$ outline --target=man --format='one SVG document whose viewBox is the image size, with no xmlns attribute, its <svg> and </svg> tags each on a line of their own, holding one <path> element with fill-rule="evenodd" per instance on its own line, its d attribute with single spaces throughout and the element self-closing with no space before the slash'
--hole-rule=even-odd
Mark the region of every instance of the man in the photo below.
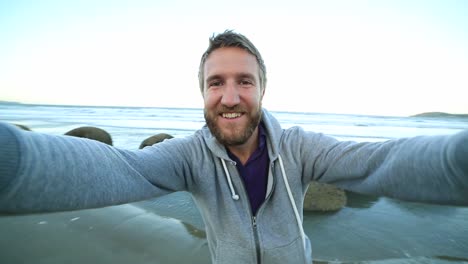
<svg viewBox="0 0 468 264">
<path fill-rule="evenodd" d="M 266 70 L 260 53 L 245 36 L 227 31 L 210 39 L 210 45 L 202 57 L 199 75 L 200 87 L 204 100 L 204 113 L 207 125 L 193 135 L 185 138 L 176 138 L 136 151 L 119 149 L 91 140 L 26 132 L 5 123 L 0 128 L 0 212 L 19 213 L 70 210 L 107 206 L 146 199 L 178 191 L 189 191 L 203 216 L 210 251 L 213 263 L 312 263 L 311 244 L 302 229 L 302 201 L 311 180 L 331 183 L 345 189 L 369 194 L 389 196 L 407 200 L 448 204 L 468 205 L 468 130 L 449 136 L 418 137 L 373 143 L 342 142 L 322 134 L 304 131 L 298 127 L 283 130 L 277 121 L 261 104 L 266 85 Z"/>
</svg>

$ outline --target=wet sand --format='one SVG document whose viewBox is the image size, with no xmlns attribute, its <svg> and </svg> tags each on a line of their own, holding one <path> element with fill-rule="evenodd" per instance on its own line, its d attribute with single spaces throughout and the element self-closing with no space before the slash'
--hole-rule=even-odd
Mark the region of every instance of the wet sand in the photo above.
<svg viewBox="0 0 468 264">
<path fill-rule="evenodd" d="M 0 250 L 1 262 L 10 264 L 21 263 L 117 263 L 151 264 L 192 263 L 211 263 L 201 218 L 188 193 L 175 193 L 158 199 L 131 204 L 95 209 L 55 213 L 0 217 Z M 386 198 L 377 198 L 348 193 L 348 203 L 346 207 L 336 212 L 305 212 L 304 223 L 305 231 L 311 239 L 315 263 L 372 263 L 376 264 L 411 263 L 468 263 L 468 207 L 441 206 L 403 202 Z"/>
</svg>

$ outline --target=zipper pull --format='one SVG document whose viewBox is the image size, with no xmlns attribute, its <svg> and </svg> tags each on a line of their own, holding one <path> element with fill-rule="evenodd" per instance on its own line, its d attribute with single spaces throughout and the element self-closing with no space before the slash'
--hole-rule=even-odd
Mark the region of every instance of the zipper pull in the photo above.
<svg viewBox="0 0 468 264">
<path fill-rule="evenodd" d="M 256 228 L 257 227 L 256 216 L 253 216 L 252 219 L 252 223 L 254 228 Z"/>
</svg>

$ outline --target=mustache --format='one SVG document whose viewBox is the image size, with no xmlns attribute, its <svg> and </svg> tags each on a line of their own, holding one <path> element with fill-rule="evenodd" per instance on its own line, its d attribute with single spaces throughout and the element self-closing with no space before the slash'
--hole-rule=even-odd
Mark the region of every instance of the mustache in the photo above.
<svg viewBox="0 0 468 264">
<path fill-rule="evenodd" d="M 238 106 L 229 107 L 223 106 L 219 107 L 216 109 L 216 113 L 219 114 L 227 112 L 247 112 L 247 111 L 244 107 L 237 105 Z"/>
</svg>

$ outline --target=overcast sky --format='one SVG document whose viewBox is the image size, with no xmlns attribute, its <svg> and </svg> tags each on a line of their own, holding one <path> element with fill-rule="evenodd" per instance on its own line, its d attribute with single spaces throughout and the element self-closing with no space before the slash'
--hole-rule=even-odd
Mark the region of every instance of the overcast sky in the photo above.
<svg viewBox="0 0 468 264">
<path fill-rule="evenodd" d="M 250 38 L 263 55 L 267 67 L 268 83 L 263 105 L 268 109 L 273 110 L 382 115 L 410 115 L 422 112 L 437 111 L 456 113 L 468 113 L 468 24 L 468 1 L 443 0 L 341 1 L 330 0 L 250 1 L 211 1 L 201 0 L 141 1 L 137 0 L 121 1 L 12 1 L 0 1 L 0 100 L 16 101 L 26 103 L 174 107 L 203 107 L 197 79 L 199 60 L 212 34 L 232 29 Z"/>
</svg>

